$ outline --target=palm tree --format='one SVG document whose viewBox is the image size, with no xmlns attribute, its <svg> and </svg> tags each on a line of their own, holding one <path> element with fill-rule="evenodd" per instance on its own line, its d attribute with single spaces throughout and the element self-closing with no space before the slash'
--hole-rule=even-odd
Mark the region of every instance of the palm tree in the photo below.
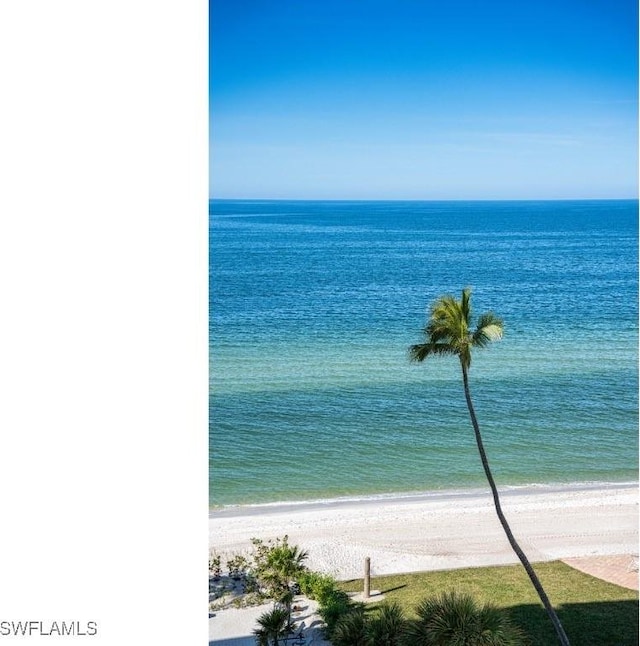
<svg viewBox="0 0 640 646">
<path fill-rule="evenodd" d="M 288 615 L 286 610 L 281 608 L 275 608 L 270 611 L 263 613 L 258 619 L 259 628 L 256 628 L 253 632 L 256 637 L 257 641 L 260 646 L 279 646 L 278 637 L 284 637 L 286 632 Z"/>
<path fill-rule="evenodd" d="M 288 544 L 288 534 L 274 542 L 270 541 L 266 544 L 260 539 L 252 539 L 255 548 L 253 573 L 262 588 L 266 589 L 267 596 L 281 603 L 286 607 L 290 624 L 291 605 L 294 595 L 291 584 L 307 569 L 303 562 L 308 556 L 307 552 L 302 550 L 297 546 Z"/>
<path fill-rule="evenodd" d="M 410 346 L 409 351 L 411 361 L 423 362 L 428 356 L 444 356 L 453 355 L 458 357 L 461 365 L 465 397 L 475 435 L 477 446 L 486 477 L 490 486 L 497 515 L 512 548 L 523 565 L 547 612 L 562 645 L 569 646 L 569 642 L 564 630 L 538 578 L 526 556 L 516 541 L 501 508 L 498 491 L 490 469 L 469 389 L 468 373 L 471 363 L 471 349 L 486 347 L 490 342 L 501 339 L 503 334 L 503 321 L 490 312 L 480 315 L 475 330 L 471 330 L 471 308 L 470 304 L 471 288 L 464 288 L 460 301 L 451 295 L 442 296 L 431 306 L 430 317 L 424 331 L 427 342 Z"/>
<path fill-rule="evenodd" d="M 504 612 L 491 605 L 479 606 L 470 595 L 453 592 L 445 592 L 440 596 L 423 600 L 416 608 L 417 619 L 411 621 L 406 629 L 405 642 L 413 646 L 497 646 L 520 646 L 525 642 L 522 632 L 512 624 Z"/>
<path fill-rule="evenodd" d="M 269 552 L 263 577 L 266 582 L 270 584 L 274 598 L 285 606 L 287 613 L 287 622 L 291 624 L 291 606 L 294 596 L 291 586 L 291 582 L 304 571 L 305 567 L 303 561 L 308 557 L 308 553 L 297 546 L 288 545 L 288 536 L 285 536 L 282 542 L 273 547 Z"/>
<path fill-rule="evenodd" d="M 290 583 L 306 569 L 303 562 L 308 557 L 308 553 L 297 546 L 288 544 L 288 537 L 286 534 L 282 539 L 278 539 L 274 544 L 264 545 L 261 540 L 253 539 L 254 544 L 257 548 L 257 553 L 255 557 L 256 568 L 256 574 L 261 583 L 277 595 L 284 591 L 288 590 Z"/>
</svg>

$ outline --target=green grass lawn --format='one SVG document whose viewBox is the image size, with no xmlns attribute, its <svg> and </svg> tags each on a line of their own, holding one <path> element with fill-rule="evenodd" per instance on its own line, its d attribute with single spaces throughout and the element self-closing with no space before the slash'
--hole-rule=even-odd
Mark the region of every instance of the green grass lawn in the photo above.
<svg viewBox="0 0 640 646">
<path fill-rule="evenodd" d="M 505 609 L 514 621 L 527 635 L 533 646 L 554 645 L 558 643 L 553 627 L 540 601 L 523 568 L 519 565 L 420 573 L 377 577 L 371 579 L 371 589 L 382 592 L 386 600 L 399 602 L 409 615 L 421 599 L 449 590 L 470 593 L 478 602 L 489 603 Z M 600 580 L 573 569 L 561 562 L 550 562 L 533 565 L 558 615 L 573 646 L 637 646 L 639 642 L 638 627 L 638 593 Z M 340 583 L 340 587 L 348 592 L 363 590 L 362 579 Z"/>
</svg>

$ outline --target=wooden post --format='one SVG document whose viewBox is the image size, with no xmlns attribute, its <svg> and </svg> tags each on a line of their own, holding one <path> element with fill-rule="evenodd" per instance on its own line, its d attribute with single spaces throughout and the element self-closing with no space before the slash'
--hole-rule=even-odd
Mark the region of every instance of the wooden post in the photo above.
<svg viewBox="0 0 640 646">
<path fill-rule="evenodd" d="M 364 576 L 364 597 L 365 599 L 370 597 L 370 557 L 365 557 Z"/>
</svg>

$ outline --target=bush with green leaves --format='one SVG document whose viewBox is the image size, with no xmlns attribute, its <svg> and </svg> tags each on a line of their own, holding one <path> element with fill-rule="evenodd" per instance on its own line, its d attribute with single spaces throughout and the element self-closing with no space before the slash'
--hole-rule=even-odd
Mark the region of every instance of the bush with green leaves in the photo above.
<svg viewBox="0 0 640 646">
<path fill-rule="evenodd" d="M 215 578 L 220 578 L 221 574 L 221 556 L 215 552 L 211 551 L 209 557 L 209 571 L 211 575 Z"/>
<path fill-rule="evenodd" d="M 312 571 L 305 571 L 298 576 L 297 581 L 303 594 L 309 598 L 317 601 L 321 606 L 338 588 L 337 582 L 332 576 Z"/>
<path fill-rule="evenodd" d="M 239 579 L 245 576 L 249 566 L 248 560 L 242 555 L 236 555 L 229 559 L 226 564 L 229 572 L 229 576 L 235 579 Z"/>
<path fill-rule="evenodd" d="M 331 634 L 331 643 L 335 646 L 370 646 L 370 642 L 368 630 L 369 622 L 368 618 L 365 614 L 363 607 L 358 607 L 351 610 L 339 618 L 335 625 Z"/>
<path fill-rule="evenodd" d="M 500 609 L 489 604 L 479 605 L 469 594 L 462 594 L 452 591 L 433 598 L 424 599 L 416 608 L 417 619 L 409 622 L 406 632 L 405 644 L 413 646 L 519 646 L 525 643 L 523 633 L 511 623 L 506 614 Z"/>
<path fill-rule="evenodd" d="M 367 628 L 367 633 L 371 646 L 399 646 L 406 644 L 406 640 L 407 621 L 402 608 L 397 602 L 385 602 L 378 607 L 376 612 L 370 619 Z"/>
<path fill-rule="evenodd" d="M 331 636 L 334 628 L 340 619 L 354 609 L 354 605 L 347 594 L 341 590 L 335 589 L 332 593 L 326 594 L 322 602 L 319 602 L 319 607 L 318 611 L 325 624 L 327 634 Z"/>
<path fill-rule="evenodd" d="M 334 646 L 401 646 L 411 644 L 406 638 L 406 634 L 408 623 L 403 610 L 396 602 L 385 602 L 366 614 L 362 605 L 353 609 L 339 618 L 331 633 L 331 641 Z"/>
<path fill-rule="evenodd" d="M 334 646 L 520 646 L 527 643 L 522 632 L 512 624 L 504 612 L 490 605 L 480 605 L 469 595 L 450 592 L 437 597 L 426 599 L 419 604 L 416 610 L 418 617 L 414 619 L 407 619 L 401 606 L 395 602 L 385 602 L 365 613 L 362 606 L 349 608 L 340 615 L 332 627 L 327 621 L 327 631 Z"/>
</svg>

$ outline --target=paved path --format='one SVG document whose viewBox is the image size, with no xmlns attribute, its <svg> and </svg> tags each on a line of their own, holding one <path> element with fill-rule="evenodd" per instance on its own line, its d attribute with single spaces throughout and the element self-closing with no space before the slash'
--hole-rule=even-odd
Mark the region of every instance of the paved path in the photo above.
<svg viewBox="0 0 640 646">
<path fill-rule="evenodd" d="M 638 554 L 634 555 L 617 555 L 577 558 L 571 558 L 563 559 L 563 562 L 573 568 L 605 581 L 627 588 L 635 590 L 639 590 L 638 579 Z"/>
<path fill-rule="evenodd" d="M 252 632 L 257 626 L 257 620 L 259 616 L 273 608 L 273 603 L 269 602 L 258 606 L 243 608 L 228 608 L 213 612 L 209 619 L 209 646 L 256 646 L 256 639 Z M 302 597 L 295 597 L 294 602 L 294 607 L 298 606 L 300 610 L 294 611 L 292 617 L 299 630 L 303 629 L 305 638 L 303 642 L 293 638 L 285 642 L 281 641 L 282 645 L 291 646 L 331 646 L 322 639 L 321 621 L 317 611 L 317 603 Z"/>
</svg>

